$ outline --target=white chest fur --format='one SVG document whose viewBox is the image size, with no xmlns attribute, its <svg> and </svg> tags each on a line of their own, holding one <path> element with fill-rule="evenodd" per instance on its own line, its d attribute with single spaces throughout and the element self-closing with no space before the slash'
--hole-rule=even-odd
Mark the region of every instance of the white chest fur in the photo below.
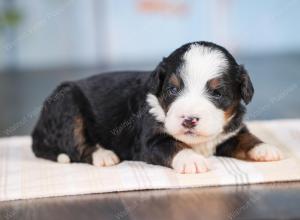
<svg viewBox="0 0 300 220">
<path fill-rule="evenodd" d="M 217 145 L 221 144 L 221 143 L 230 138 L 236 135 L 239 131 L 239 129 L 236 130 L 236 131 L 226 134 L 221 134 L 217 136 L 213 139 L 204 143 L 202 143 L 195 145 L 191 146 L 194 151 L 206 157 L 212 156 L 215 153 Z"/>
</svg>

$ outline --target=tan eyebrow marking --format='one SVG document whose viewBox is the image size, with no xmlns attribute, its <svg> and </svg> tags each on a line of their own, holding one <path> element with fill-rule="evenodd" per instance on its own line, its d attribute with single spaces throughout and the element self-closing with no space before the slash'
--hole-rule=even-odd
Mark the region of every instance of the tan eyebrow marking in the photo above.
<svg viewBox="0 0 300 220">
<path fill-rule="evenodd" d="M 170 83 L 175 86 L 179 88 L 180 86 L 180 81 L 176 75 L 174 74 L 172 74 L 169 80 Z"/>
<path fill-rule="evenodd" d="M 208 85 L 210 89 L 216 89 L 220 87 L 221 83 L 221 79 L 219 78 L 216 78 L 212 79 L 208 81 Z"/>
</svg>

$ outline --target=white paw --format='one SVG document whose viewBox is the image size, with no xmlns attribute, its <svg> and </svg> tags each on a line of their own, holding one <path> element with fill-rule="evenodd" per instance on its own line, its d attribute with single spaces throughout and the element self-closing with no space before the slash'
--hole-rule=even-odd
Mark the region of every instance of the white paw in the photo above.
<svg viewBox="0 0 300 220">
<path fill-rule="evenodd" d="M 207 172 L 210 168 L 209 162 L 205 159 L 205 157 L 197 153 L 190 149 L 184 149 L 177 153 L 173 159 L 172 164 L 172 166 L 177 172 L 182 173 L 186 173 L 190 174 Z"/>
<path fill-rule="evenodd" d="M 112 166 L 118 163 L 119 163 L 119 159 L 117 155 L 112 151 L 111 150 L 107 150 L 101 147 L 95 151 L 92 155 L 92 161 L 93 165 L 99 167 Z"/>
<path fill-rule="evenodd" d="M 275 161 L 283 159 L 283 153 L 276 147 L 272 145 L 264 143 L 258 145 L 253 148 L 248 152 L 248 157 L 249 155 L 250 159 L 257 161 Z"/>
</svg>

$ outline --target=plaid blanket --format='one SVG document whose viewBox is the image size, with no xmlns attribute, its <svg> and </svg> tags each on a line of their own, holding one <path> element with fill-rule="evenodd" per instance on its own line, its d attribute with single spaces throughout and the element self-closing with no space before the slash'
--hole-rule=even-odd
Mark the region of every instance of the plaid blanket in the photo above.
<svg viewBox="0 0 300 220">
<path fill-rule="evenodd" d="M 84 164 L 61 164 L 41 159 L 36 159 L 31 150 L 31 137 L 13 137 L 0 139 L 0 201 L 22 199 L 84 194 L 149 189 L 179 188 L 192 187 L 215 186 L 259 183 L 283 181 L 293 181 L 300 180 L 300 119 L 296 120 L 282 120 L 249 122 L 248 125 L 251 131 L 263 140 L 269 143 L 274 144 L 281 148 L 285 154 L 285 160 L 274 162 L 255 162 L 243 161 L 231 158 L 215 157 L 213 156 L 209 158 L 214 166 L 212 171 L 201 174 L 178 174 L 168 168 L 146 164 L 142 162 L 130 162 L 126 161 L 112 167 L 104 168 L 99 168 Z"/>
</svg>

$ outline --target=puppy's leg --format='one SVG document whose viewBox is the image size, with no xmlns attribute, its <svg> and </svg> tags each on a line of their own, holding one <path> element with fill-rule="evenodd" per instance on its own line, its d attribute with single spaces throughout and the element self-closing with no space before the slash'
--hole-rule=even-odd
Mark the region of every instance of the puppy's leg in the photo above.
<svg viewBox="0 0 300 220">
<path fill-rule="evenodd" d="M 73 97 L 73 90 L 68 84 L 63 84 L 56 89 L 45 101 L 38 121 L 32 133 L 32 150 L 36 156 L 47 159 L 64 163 L 71 162 L 69 161 L 76 162 L 80 159 L 77 152 L 76 148 L 80 146 L 85 142 L 83 134 L 84 130 L 84 122 L 78 106 Z"/>
<path fill-rule="evenodd" d="M 73 130 L 74 136 L 75 145 L 73 157 L 77 157 L 76 158 L 78 162 L 82 162 L 89 163 L 95 166 L 100 167 L 111 166 L 116 164 L 120 161 L 118 156 L 111 150 L 106 149 L 102 146 L 99 144 L 94 144 L 93 145 L 91 141 L 88 141 L 88 137 L 86 136 L 92 136 L 90 135 L 86 135 L 87 131 L 88 132 L 85 128 L 84 122 L 80 120 L 77 119 L 74 125 L 75 126 Z"/>
<path fill-rule="evenodd" d="M 81 115 L 75 115 L 68 119 L 64 117 L 65 122 L 61 128 L 63 130 L 57 129 L 55 131 L 51 130 L 44 124 L 47 121 L 41 120 L 33 133 L 33 150 L 36 156 L 51 160 L 56 161 L 60 163 L 81 162 L 88 163 L 99 167 L 106 166 L 111 166 L 119 162 L 118 156 L 112 151 L 104 148 L 87 140 L 86 133 L 85 124 L 84 120 Z M 55 121 L 55 118 L 50 119 Z"/>
<path fill-rule="evenodd" d="M 112 152 L 99 147 L 93 135 L 96 136 L 96 134 L 92 133 L 95 129 L 91 126 L 92 122 L 88 127 L 88 117 L 92 117 L 92 113 L 82 107 L 88 108 L 89 105 L 85 98 L 75 86 L 69 83 L 65 83 L 58 87 L 44 103 L 39 120 L 32 134 L 33 142 L 32 147 L 33 151 L 37 157 L 48 159 L 62 163 L 77 162 L 81 162 L 106 166 L 118 162 L 117 157 Z"/>
<path fill-rule="evenodd" d="M 249 131 L 245 126 L 237 135 L 231 138 L 223 143 L 217 147 L 216 156 L 225 156 L 234 157 L 240 159 L 252 160 L 257 161 L 274 161 L 283 159 L 283 155 L 281 151 L 276 147 L 272 145 L 264 143 L 262 141 L 252 134 Z"/>
<path fill-rule="evenodd" d="M 73 146 L 69 146 L 66 151 L 70 157 L 70 160 L 74 162 L 80 162 L 89 163 L 95 166 L 102 167 L 107 166 L 111 166 L 120 162 L 119 158 L 113 151 L 106 149 L 99 144 L 93 144 L 96 143 L 88 139 L 92 135 L 88 135 L 88 131 L 86 127 L 86 123 L 85 119 L 81 116 L 75 116 L 73 123 L 73 128 L 71 129 L 72 135 L 71 139 L 72 139 Z M 60 154 L 57 159 L 58 162 L 61 162 L 62 159 L 67 160 L 66 154 Z"/>
<path fill-rule="evenodd" d="M 140 159 L 148 163 L 170 167 L 174 169 L 180 173 L 198 173 L 207 172 L 209 169 L 209 164 L 207 160 L 201 155 L 197 153 L 183 143 L 177 141 L 173 138 L 167 135 L 156 135 L 149 140 L 148 140 L 145 147 L 143 148 Z"/>
</svg>

